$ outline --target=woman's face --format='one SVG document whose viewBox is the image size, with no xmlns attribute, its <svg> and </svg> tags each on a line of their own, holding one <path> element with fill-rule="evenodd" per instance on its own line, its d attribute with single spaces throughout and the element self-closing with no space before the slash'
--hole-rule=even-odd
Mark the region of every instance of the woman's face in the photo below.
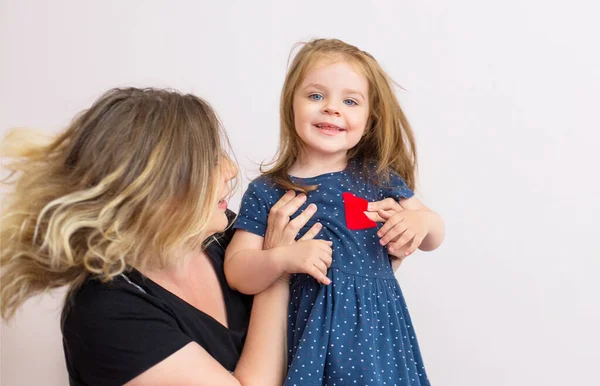
<svg viewBox="0 0 600 386">
<path fill-rule="evenodd" d="M 228 220 L 225 213 L 228 205 L 227 199 L 230 193 L 230 181 L 237 176 L 238 170 L 234 163 L 227 157 L 223 157 L 218 167 L 221 167 L 221 179 L 215 182 L 219 185 L 217 189 L 220 189 L 219 200 L 214 209 L 208 225 L 207 232 L 206 234 L 209 236 L 215 233 L 224 231 L 228 224 Z"/>
</svg>

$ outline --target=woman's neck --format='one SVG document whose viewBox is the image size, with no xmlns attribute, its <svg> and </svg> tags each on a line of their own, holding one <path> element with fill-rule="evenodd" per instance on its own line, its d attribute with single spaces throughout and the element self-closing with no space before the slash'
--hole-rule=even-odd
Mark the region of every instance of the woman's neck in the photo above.
<svg viewBox="0 0 600 386">
<path fill-rule="evenodd" d="M 196 273 L 200 271 L 205 267 L 211 265 L 204 251 L 199 251 L 197 252 L 189 252 L 181 255 L 174 264 L 160 268 L 157 267 L 143 270 L 142 273 L 151 279 L 156 282 L 185 283 L 193 282 L 196 278 Z"/>
<path fill-rule="evenodd" d="M 186 254 L 182 259 L 172 266 L 153 270 L 146 270 L 142 272 L 143 274 L 162 287 L 194 307 L 213 318 L 224 326 L 228 327 L 227 313 L 223 291 L 216 271 L 208 255 L 203 251 L 199 251 Z"/>
<path fill-rule="evenodd" d="M 289 174 L 301 178 L 309 178 L 328 173 L 338 172 L 344 170 L 347 164 L 347 157 L 346 153 L 342 153 L 333 155 L 328 155 L 303 153 L 297 160 L 289 170 Z"/>
</svg>

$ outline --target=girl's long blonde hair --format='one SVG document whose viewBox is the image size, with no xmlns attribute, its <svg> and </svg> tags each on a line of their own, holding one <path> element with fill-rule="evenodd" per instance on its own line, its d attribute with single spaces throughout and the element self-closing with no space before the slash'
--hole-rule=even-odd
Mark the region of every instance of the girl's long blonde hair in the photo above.
<svg viewBox="0 0 600 386">
<path fill-rule="evenodd" d="M 45 144 L 34 143 L 32 135 L 21 130 L 14 130 L 7 135 L 2 144 L 2 155 L 10 176 L 5 180 L 15 187 L 5 195 L 0 229 L 0 284 L 1 316 L 8 320 L 26 299 L 44 291 L 67 285 L 73 292 L 91 275 L 107 281 L 131 267 L 167 266 L 175 262 L 178 252 L 201 247 L 206 228 L 220 195 L 221 168 L 217 164 L 225 159 L 227 140 L 216 115 L 207 103 L 194 95 L 186 95 L 170 90 L 126 88 L 109 90 L 87 110 L 78 115 L 64 132 Z"/>
<path fill-rule="evenodd" d="M 340 58 L 348 61 L 359 69 L 369 82 L 369 126 L 366 133 L 357 146 L 349 151 L 348 159 L 358 158 L 367 163 L 376 163 L 376 176 L 385 179 L 390 171 L 398 173 L 412 190 L 415 186 L 417 163 L 416 149 L 413 131 L 399 104 L 392 87 L 393 82 L 374 58 L 368 53 L 337 39 L 317 39 L 301 45 L 302 47 L 295 56 L 287 72 L 280 99 L 280 141 L 278 151 L 269 169 L 261 167 L 263 174 L 268 176 L 279 186 L 285 189 L 292 189 L 306 192 L 315 188 L 297 185 L 289 178 L 289 170 L 303 150 L 303 144 L 295 129 L 293 105 L 294 96 L 306 73 L 315 62 L 322 58 Z"/>
</svg>

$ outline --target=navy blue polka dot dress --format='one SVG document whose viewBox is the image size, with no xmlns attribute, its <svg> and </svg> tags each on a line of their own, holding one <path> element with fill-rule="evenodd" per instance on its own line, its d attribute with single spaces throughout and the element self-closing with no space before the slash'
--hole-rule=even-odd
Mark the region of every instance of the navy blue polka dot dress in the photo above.
<svg viewBox="0 0 600 386">
<path fill-rule="evenodd" d="M 288 335 L 289 369 L 285 385 L 305 386 L 310 385 L 430 385 L 425 371 L 416 336 L 400 286 L 393 273 L 387 250 L 380 245 L 376 227 L 354 231 L 347 227 L 342 193 L 349 192 L 370 202 L 393 196 L 396 200 L 410 197 L 414 194 L 398 174 L 392 173 L 389 182 L 378 185 L 368 180 L 359 161 L 349 161 L 346 170 L 308 178 L 292 178 L 303 185 L 319 185 L 318 189 L 309 193 L 306 202 L 292 218 L 296 216 L 311 203 L 317 204 L 318 211 L 300 232 L 299 237 L 318 221 L 324 226 L 316 238 L 333 241 L 333 261 L 327 275 L 333 282 L 326 287 L 304 273 L 295 275 L 291 279 Z M 251 182 L 243 198 L 239 216 L 234 226 L 264 237 L 269 210 L 286 192 L 277 187 L 266 177 L 262 176 Z"/>
</svg>

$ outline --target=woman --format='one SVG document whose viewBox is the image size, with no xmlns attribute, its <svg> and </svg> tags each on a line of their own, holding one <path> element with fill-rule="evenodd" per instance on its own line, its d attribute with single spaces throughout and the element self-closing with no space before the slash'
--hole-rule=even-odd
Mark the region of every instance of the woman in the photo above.
<svg viewBox="0 0 600 386">
<path fill-rule="evenodd" d="M 225 208 L 237 170 L 227 155 L 227 139 L 211 106 L 196 96 L 166 90 L 126 88 L 110 90 L 72 121 L 68 129 L 47 144 L 33 143 L 34 136 L 17 130 L 5 137 L 2 150 L 15 185 L 2 212 L 0 297 L 2 318 L 9 319 L 27 298 L 51 289 L 69 286 L 62 319 L 64 349 L 71 385 L 281 385 L 285 375 L 285 342 L 289 288 L 287 275 L 253 298 L 228 288 L 223 273 L 224 251 L 230 240 L 233 214 Z M 292 248 L 298 231 L 315 212 L 311 208 L 290 222 L 290 217 L 303 203 L 302 198 L 289 193 L 271 209 L 264 247 L 277 255 Z M 301 238 L 308 254 L 319 249 L 310 247 L 318 231 L 317 224 Z M 395 203 L 376 202 L 370 218 L 380 220 L 376 211 L 400 207 Z"/>
<path fill-rule="evenodd" d="M 2 153 L 11 160 L 7 168 L 15 173 L 15 188 L 3 213 L 1 236 L 1 316 L 7 320 L 28 297 L 56 287 L 70 287 L 63 312 L 62 327 L 66 360 L 72 385 L 270 385 L 281 384 L 284 374 L 286 315 L 289 292 L 285 277 L 253 299 L 228 288 L 223 277 L 223 252 L 232 235 L 228 227 L 234 215 L 226 209 L 231 183 L 237 171 L 226 155 L 225 136 L 211 107 L 198 97 L 165 90 L 128 88 L 110 90 L 76 118 L 67 130 L 47 145 L 35 145 L 18 130 L 6 136 Z M 289 197 L 281 201 L 273 218 L 284 219 L 270 227 L 269 248 L 284 248 L 295 241 L 292 226 L 305 224 L 311 214 L 306 213 L 293 225 L 284 213 L 296 211 L 302 202 Z M 303 238 L 309 240 L 317 233 L 311 230 Z"/>
</svg>

